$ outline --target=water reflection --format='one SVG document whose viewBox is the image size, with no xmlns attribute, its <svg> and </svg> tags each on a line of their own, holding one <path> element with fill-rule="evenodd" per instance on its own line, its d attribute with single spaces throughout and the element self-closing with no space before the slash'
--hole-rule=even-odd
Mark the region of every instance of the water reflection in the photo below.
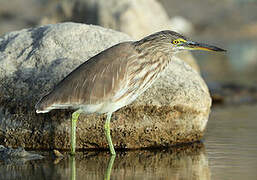
<svg viewBox="0 0 257 180">
<path fill-rule="evenodd" d="M 70 159 L 70 179 L 72 180 L 76 180 L 76 161 L 75 156 L 71 156 Z"/>
<path fill-rule="evenodd" d="M 114 163 L 116 155 L 111 155 L 109 161 L 108 165 L 106 169 L 106 171 L 104 175 L 104 180 L 110 180 L 111 175 L 112 167 Z M 70 159 L 70 178 L 71 180 L 75 180 L 77 179 L 76 176 L 76 158 L 75 156 L 71 156 Z"/>
<path fill-rule="evenodd" d="M 183 179 L 206 180 L 210 180 L 210 172 L 204 146 L 201 142 L 187 146 L 162 150 L 145 150 L 135 151 L 119 152 L 115 157 L 110 155 L 106 152 L 78 152 L 74 158 L 65 153 L 65 157 L 61 160 L 56 161 L 47 154 L 45 160 L 32 161 L 21 164 L 0 165 L 0 169 L 1 179 L 24 179 L 22 178 L 31 179 L 70 179 L 74 180 L 87 179 L 120 179 L 118 180 L 127 179 L 161 179 L 178 180 Z"/>
<path fill-rule="evenodd" d="M 116 155 L 111 155 L 110 158 L 107 169 L 105 175 L 104 179 L 106 180 L 110 180 L 112 167 L 115 159 Z"/>
</svg>

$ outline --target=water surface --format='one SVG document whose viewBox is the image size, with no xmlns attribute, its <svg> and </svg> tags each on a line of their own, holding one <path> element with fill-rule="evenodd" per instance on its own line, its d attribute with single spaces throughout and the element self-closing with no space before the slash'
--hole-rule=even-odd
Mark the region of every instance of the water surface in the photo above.
<svg viewBox="0 0 257 180">
<path fill-rule="evenodd" d="M 257 105 L 250 106 L 242 105 L 241 106 L 223 107 L 213 108 L 210 119 L 208 125 L 207 132 L 205 138 L 205 145 L 209 163 L 210 170 L 212 173 L 212 179 L 229 179 L 238 180 L 242 179 L 253 180 L 257 179 Z"/>
</svg>

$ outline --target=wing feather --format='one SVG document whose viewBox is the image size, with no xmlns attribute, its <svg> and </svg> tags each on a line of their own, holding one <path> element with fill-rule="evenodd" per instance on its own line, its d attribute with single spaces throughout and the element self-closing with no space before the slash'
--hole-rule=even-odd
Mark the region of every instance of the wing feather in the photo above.
<svg viewBox="0 0 257 180">
<path fill-rule="evenodd" d="M 41 99 L 36 106 L 37 112 L 46 112 L 52 109 L 58 109 L 83 105 L 99 104 L 108 101 L 112 101 L 116 94 L 122 91 L 122 89 L 127 83 L 127 73 L 128 63 L 131 57 L 135 57 L 136 51 L 130 41 L 125 43 L 121 43 L 110 48 L 89 59 L 78 67 L 67 76 L 48 94 Z"/>
</svg>

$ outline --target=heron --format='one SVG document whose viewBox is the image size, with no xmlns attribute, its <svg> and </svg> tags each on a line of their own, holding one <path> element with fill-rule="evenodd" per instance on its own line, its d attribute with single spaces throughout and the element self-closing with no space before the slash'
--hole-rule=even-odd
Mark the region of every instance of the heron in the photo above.
<svg viewBox="0 0 257 180">
<path fill-rule="evenodd" d="M 116 154 L 112 141 L 110 131 L 110 123 L 113 112 L 131 103 L 154 83 L 170 63 L 176 53 L 186 50 L 221 51 L 226 50 L 211 45 L 195 42 L 176 32 L 168 30 L 164 30 L 147 36 L 137 41 L 128 41 L 117 44 L 107 49 L 92 57 L 80 65 L 62 80 L 47 94 L 41 98 L 35 107 L 37 113 L 46 113 L 54 109 L 73 109 L 71 120 L 71 139 L 70 143 L 71 149 L 71 155 L 75 155 L 76 143 L 76 125 L 78 118 L 81 113 L 89 114 L 93 113 L 102 114 L 106 114 L 106 118 L 104 128 L 106 137 L 110 151 L 112 155 Z"/>
</svg>

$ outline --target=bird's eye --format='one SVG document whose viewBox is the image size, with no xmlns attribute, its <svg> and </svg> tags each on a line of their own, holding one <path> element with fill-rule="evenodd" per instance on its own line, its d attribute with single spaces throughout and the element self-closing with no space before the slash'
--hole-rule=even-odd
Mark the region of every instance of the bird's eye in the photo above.
<svg viewBox="0 0 257 180">
<path fill-rule="evenodd" d="M 178 44 L 179 42 L 179 40 L 173 40 L 172 43 L 174 44 Z"/>
</svg>

